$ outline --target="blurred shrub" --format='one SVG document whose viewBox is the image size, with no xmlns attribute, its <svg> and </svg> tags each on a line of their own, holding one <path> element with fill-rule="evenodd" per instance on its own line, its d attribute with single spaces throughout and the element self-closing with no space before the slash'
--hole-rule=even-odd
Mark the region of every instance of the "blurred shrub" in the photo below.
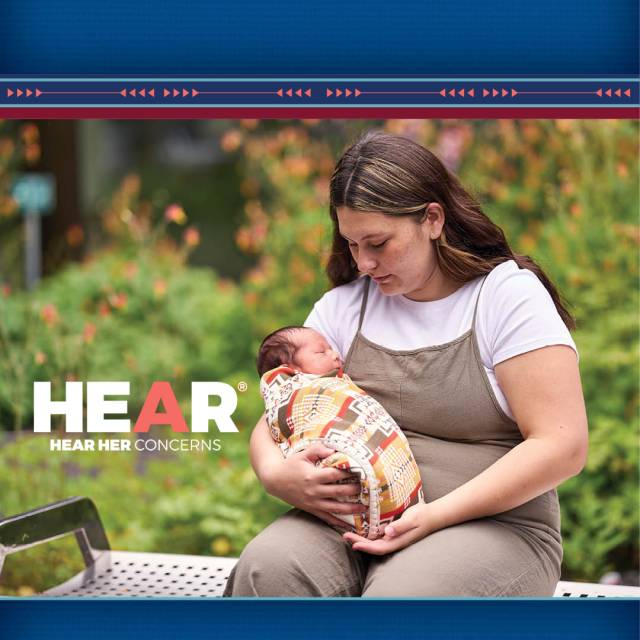
<svg viewBox="0 0 640 640">
<path fill-rule="evenodd" d="M 210 269 L 187 267 L 186 261 L 189 250 L 197 243 L 197 229 L 186 227 L 181 245 L 168 241 L 165 234 L 166 224 L 186 223 L 186 214 L 176 205 L 166 210 L 169 220 L 153 224 L 144 217 L 136 216 L 121 204 L 119 208 L 127 214 L 121 229 L 114 224 L 112 232 L 119 240 L 116 247 L 98 252 L 82 264 L 71 266 L 44 281 L 32 294 L 16 293 L 0 297 L 0 412 L 3 424 L 12 424 L 17 428 L 31 423 L 33 380 L 52 380 L 52 397 L 64 396 L 64 382 L 68 380 L 130 380 L 129 412 L 135 416 L 140 409 L 152 382 L 160 378 L 170 382 L 186 416 L 190 415 L 191 382 L 199 380 L 239 380 L 248 377 L 253 356 L 250 350 L 251 326 L 245 312 L 241 293 L 234 284 L 219 279 Z"/>
</svg>

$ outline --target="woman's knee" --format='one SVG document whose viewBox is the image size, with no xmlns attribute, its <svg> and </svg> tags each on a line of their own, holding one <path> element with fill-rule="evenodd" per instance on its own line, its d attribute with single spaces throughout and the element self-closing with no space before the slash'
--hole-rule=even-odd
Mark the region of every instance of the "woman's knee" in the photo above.
<svg viewBox="0 0 640 640">
<path fill-rule="evenodd" d="M 314 517 L 302 512 L 293 511 L 280 518 L 252 540 L 244 549 L 227 585 L 224 596 L 298 597 L 359 595 L 364 581 L 365 571 L 361 554 L 354 552 L 338 533 Z"/>
<path fill-rule="evenodd" d="M 290 571 L 287 565 L 291 559 L 283 548 L 282 541 L 275 541 L 269 536 L 264 536 L 265 531 L 251 541 L 244 549 L 228 581 L 225 595 L 234 596 L 278 596 L 285 595 L 282 591 Z"/>
</svg>

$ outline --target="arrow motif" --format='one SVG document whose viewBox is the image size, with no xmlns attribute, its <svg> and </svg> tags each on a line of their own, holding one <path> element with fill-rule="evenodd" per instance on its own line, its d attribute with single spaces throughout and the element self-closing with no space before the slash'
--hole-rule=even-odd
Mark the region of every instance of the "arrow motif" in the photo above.
<svg viewBox="0 0 640 640">
<path fill-rule="evenodd" d="M 133 88 L 129 89 L 125 88 L 114 91 L 55 91 L 27 88 L 23 89 L 19 88 L 15 89 L 7 88 L 6 93 L 7 97 L 23 97 L 21 96 L 30 97 L 34 96 L 38 98 L 44 95 L 118 95 L 125 98 L 129 95 L 131 97 L 155 97 L 155 88 L 148 89 L 144 88 L 138 89 Z M 169 96 L 169 91 L 164 89 L 163 97 Z"/>
<path fill-rule="evenodd" d="M 343 96 L 348 97 L 354 95 L 356 98 L 362 95 L 438 95 L 442 97 L 446 97 L 448 92 L 449 97 L 475 97 L 475 88 L 467 89 L 463 88 L 459 89 L 455 88 L 448 89 L 444 88 L 436 91 L 363 91 L 358 88 L 352 89 L 347 88 L 343 90 L 339 88 L 326 88 L 325 93 L 326 97 L 330 97 L 334 96 L 339 97 Z"/>
<path fill-rule="evenodd" d="M 360 95 L 443 95 L 444 89 L 440 91 L 361 91 L 357 89 L 355 90 L 356 98 Z M 452 90 L 455 94 L 455 88 L 450 91 L 450 96 Z M 336 89 L 336 96 L 338 91 L 340 91 Z"/>
<path fill-rule="evenodd" d="M 562 90 L 563 84 L 550 85 L 546 82 L 528 81 L 518 85 L 523 91 L 511 86 L 478 87 L 478 98 L 501 98 L 501 103 L 510 102 L 503 99 L 530 96 L 594 96 L 611 99 L 602 106 L 624 106 L 631 100 L 621 101 L 623 97 L 636 100 L 637 96 L 632 86 L 599 86 L 594 83 L 567 84 L 567 90 Z M 397 87 L 405 90 L 381 90 L 385 84 L 372 83 L 372 90 L 363 90 L 358 87 L 325 87 L 316 91 L 327 98 L 358 98 L 362 96 L 398 96 L 400 102 L 408 105 L 410 101 L 403 101 L 401 96 L 436 96 L 444 99 L 442 104 L 460 103 L 465 100 L 475 98 L 475 88 L 466 86 L 448 86 L 433 90 L 421 90 L 436 87 L 440 81 L 436 80 L 423 84 L 408 83 Z M 44 96 L 97 96 L 110 95 L 124 98 L 123 102 L 156 97 L 155 88 L 126 86 L 120 85 L 120 89 L 104 90 L 114 86 L 73 82 L 65 84 L 60 88 L 86 87 L 90 90 L 58 90 L 47 82 L 48 87 L 44 90 L 34 86 L 4 87 L 0 90 L 5 92 L 7 98 L 40 98 Z M 200 96 L 272 96 L 280 98 L 311 98 L 312 87 L 281 87 L 270 90 L 203 90 L 209 87 L 213 89 L 217 86 L 229 87 L 228 83 L 208 82 L 201 84 L 203 91 L 192 86 L 156 87 L 161 98 L 194 99 Z M 261 89 L 270 86 L 260 81 L 237 86 L 241 89 L 245 86 Z M 597 101 L 592 97 L 584 101 L 595 105 Z M 556 90 L 535 90 L 546 86 Z M 441 103 L 435 98 L 430 104 Z M 90 98 L 84 101 L 80 98 L 79 102 L 91 102 Z M 557 102 L 553 98 L 548 102 Z M 526 101 L 514 101 L 521 104 Z M 64 99 L 59 104 L 63 106 Z"/>
<path fill-rule="evenodd" d="M 35 96 L 39 97 L 42 95 L 123 95 L 123 91 L 43 91 L 39 89 L 35 89 Z M 18 88 L 17 94 L 18 96 L 22 95 L 22 91 Z M 30 95 L 30 90 L 26 89 L 26 96 Z"/>
<path fill-rule="evenodd" d="M 515 95 L 600 95 L 601 90 L 596 91 L 516 91 Z M 611 89 L 609 89 L 607 95 L 611 96 Z M 514 95 L 514 90 L 512 88 L 512 95 Z"/>
</svg>

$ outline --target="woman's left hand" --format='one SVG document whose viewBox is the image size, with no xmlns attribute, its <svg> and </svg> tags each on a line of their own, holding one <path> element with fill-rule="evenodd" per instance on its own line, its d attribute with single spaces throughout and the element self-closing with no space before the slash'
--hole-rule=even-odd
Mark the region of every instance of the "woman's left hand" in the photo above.
<svg viewBox="0 0 640 640">
<path fill-rule="evenodd" d="M 408 508 L 399 519 L 386 526 L 383 537 L 374 540 L 370 540 L 352 532 L 344 533 L 343 538 L 351 544 L 353 550 L 360 551 L 374 555 L 384 555 L 406 547 L 429 534 L 435 530 L 433 519 L 430 515 L 429 504 L 421 503 Z"/>
</svg>

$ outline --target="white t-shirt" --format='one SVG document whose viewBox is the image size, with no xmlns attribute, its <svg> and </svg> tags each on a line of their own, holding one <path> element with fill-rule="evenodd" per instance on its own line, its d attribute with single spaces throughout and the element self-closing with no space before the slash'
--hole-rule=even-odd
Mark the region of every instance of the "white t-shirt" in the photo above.
<svg viewBox="0 0 640 640">
<path fill-rule="evenodd" d="M 497 399 L 505 412 L 513 419 L 513 414 L 497 382 L 494 369 L 497 364 L 511 357 L 549 345 L 567 345 L 577 351 L 574 341 L 559 315 L 551 298 L 544 286 L 533 272 L 520 268 L 511 260 L 499 265 L 488 275 L 480 296 L 476 321 L 476 333 L 481 359 Z M 427 302 L 413 301 L 401 295 L 383 296 L 374 280 L 371 285 L 361 333 L 372 342 L 393 350 L 410 350 L 447 343 L 462 335 L 471 328 L 474 307 L 482 281 L 482 276 L 467 283 L 446 298 Z M 322 333 L 344 359 L 356 334 L 363 293 L 363 281 L 358 279 L 352 282 L 330 290 L 316 304 L 304 324 Z"/>
</svg>

